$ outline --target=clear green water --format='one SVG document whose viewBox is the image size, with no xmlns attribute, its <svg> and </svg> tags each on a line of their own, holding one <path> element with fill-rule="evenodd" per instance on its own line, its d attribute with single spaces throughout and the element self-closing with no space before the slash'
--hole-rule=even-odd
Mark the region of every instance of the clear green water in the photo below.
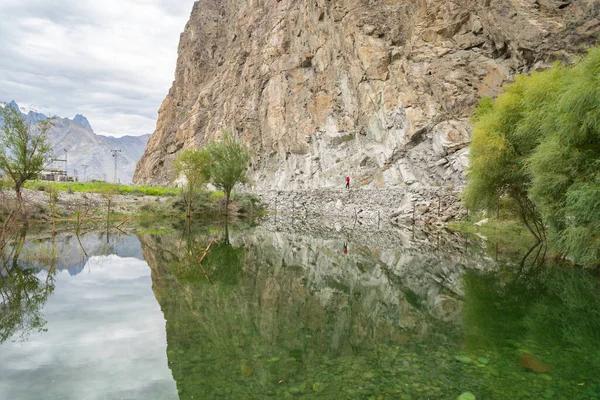
<svg viewBox="0 0 600 400">
<path fill-rule="evenodd" d="M 189 235 L 167 227 L 155 227 L 109 238 L 91 234 L 81 238 L 86 257 L 74 236 L 62 235 L 54 239 L 33 236 L 0 276 L 0 399 L 254 399 L 275 398 L 338 399 L 454 399 L 468 391 L 477 399 L 600 399 L 600 283 L 596 275 L 549 265 L 541 267 L 511 261 L 507 251 L 496 254 L 495 245 L 450 234 L 428 235 L 420 232 L 341 226 L 309 228 L 300 224 L 269 225 L 233 230 L 226 241 L 220 228 L 195 227 Z M 211 247 L 200 269 L 198 261 L 212 238 L 222 239 Z"/>
</svg>

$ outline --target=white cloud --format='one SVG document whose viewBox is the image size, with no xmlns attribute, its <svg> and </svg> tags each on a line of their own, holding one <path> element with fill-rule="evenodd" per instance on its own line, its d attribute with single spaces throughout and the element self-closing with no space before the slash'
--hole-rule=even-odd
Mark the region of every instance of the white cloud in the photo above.
<svg viewBox="0 0 600 400">
<path fill-rule="evenodd" d="M 1 0 L 0 8 L 0 99 L 34 106 L 40 111 L 67 117 L 80 113 L 87 117 L 97 133 L 118 136 L 151 133 L 154 129 L 158 108 L 166 95 L 174 77 L 179 37 L 189 16 L 194 0 L 105 0 L 100 2 L 93 0 Z"/>
<path fill-rule="evenodd" d="M 49 398 L 106 399 L 111 398 L 174 399 L 178 396 L 176 386 L 167 364 L 165 320 L 152 290 L 151 272 L 146 262 L 133 258 L 122 258 L 113 255 L 91 257 L 86 266 L 86 272 L 71 277 L 66 270 L 56 276 L 56 288 L 43 310 L 43 316 L 48 322 L 45 333 L 32 333 L 26 342 L 3 342 L 2 347 L 0 369 L 0 399 Z"/>
</svg>

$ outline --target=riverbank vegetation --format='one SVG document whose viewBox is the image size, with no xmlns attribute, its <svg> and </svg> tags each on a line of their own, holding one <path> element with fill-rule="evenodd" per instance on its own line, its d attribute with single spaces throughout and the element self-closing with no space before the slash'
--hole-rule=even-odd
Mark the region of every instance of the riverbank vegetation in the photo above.
<svg viewBox="0 0 600 400">
<path fill-rule="evenodd" d="M 109 219 L 116 221 L 135 218 L 166 218 L 181 219 L 187 217 L 188 205 L 180 191 L 172 188 L 156 188 L 167 195 L 151 195 L 136 191 L 134 186 L 126 187 L 124 192 L 116 185 L 102 184 L 89 191 L 69 191 L 69 186 L 61 184 L 32 182 L 33 189 L 23 189 L 23 208 L 26 218 L 33 221 L 78 222 Z M 226 197 L 222 191 L 198 190 L 191 206 L 193 218 L 200 219 L 225 217 Z M 262 205 L 258 197 L 243 193 L 233 193 L 231 197 L 231 218 L 253 218 L 262 214 Z M 9 183 L 0 184 L 0 223 L 4 220 L 8 215 L 19 208 L 12 188 Z"/>
<path fill-rule="evenodd" d="M 11 107 L 1 109 L 0 118 L 3 122 L 0 133 L 0 223 L 17 212 L 25 225 L 30 219 L 41 221 L 76 221 L 78 226 L 85 220 L 103 219 L 107 221 L 114 219 L 125 219 L 137 217 L 201 218 L 228 217 L 231 203 L 233 218 L 259 215 L 262 207 L 257 197 L 251 195 L 231 193 L 235 184 L 245 182 L 250 157 L 247 149 L 228 132 L 224 133 L 222 140 L 210 142 L 204 150 L 187 150 L 181 153 L 175 164 L 177 176 L 184 178 L 185 184 L 181 187 L 159 187 L 113 184 L 99 181 L 83 182 L 58 182 L 38 180 L 44 168 L 51 160 L 53 151 L 48 142 L 47 133 L 51 123 L 29 124 L 22 115 Z M 208 191 L 205 185 L 210 182 L 217 191 Z"/>
<path fill-rule="evenodd" d="M 209 142 L 204 150 L 186 150 L 179 154 L 175 162 L 176 178 L 182 178 L 185 182 L 182 192 L 182 198 L 186 206 L 188 219 L 192 213 L 194 202 L 198 202 L 198 193 L 209 182 L 225 195 L 225 216 L 229 216 L 229 206 L 233 189 L 236 184 L 246 182 L 250 158 L 249 152 L 245 146 L 235 138 L 231 132 L 225 131 L 221 140 Z"/>
<path fill-rule="evenodd" d="M 52 182 L 35 180 L 27 182 L 24 187 L 31 190 L 48 191 L 55 189 L 59 191 L 73 193 L 73 192 L 88 193 L 100 193 L 108 191 L 112 191 L 116 194 L 124 195 L 165 196 L 174 196 L 179 193 L 179 189 L 172 187 L 162 187 L 135 185 L 127 185 L 111 183 L 101 181 L 81 182 Z"/>
<path fill-rule="evenodd" d="M 568 67 L 558 64 L 548 70 L 517 77 L 514 83 L 507 86 L 496 100 L 482 99 L 473 117 L 474 131 L 471 147 L 471 167 L 468 173 L 468 183 L 464 195 L 465 205 L 471 210 L 482 210 L 493 216 L 501 210 L 519 218 L 538 241 L 548 243 L 551 251 L 582 266 L 597 267 L 600 261 L 600 48 L 590 50 L 588 55 L 572 66 Z"/>
<path fill-rule="evenodd" d="M 25 183 L 39 176 L 44 167 L 52 157 L 52 149 L 47 138 L 47 134 L 52 125 L 52 121 L 42 121 L 35 125 L 28 124 L 22 114 L 15 107 L 6 107 L 0 109 L 0 119 L 2 123 L 0 135 L 0 173 L 9 178 L 15 191 L 19 207 L 21 207 L 23 202 L 21 192 Z"/>
</svg>

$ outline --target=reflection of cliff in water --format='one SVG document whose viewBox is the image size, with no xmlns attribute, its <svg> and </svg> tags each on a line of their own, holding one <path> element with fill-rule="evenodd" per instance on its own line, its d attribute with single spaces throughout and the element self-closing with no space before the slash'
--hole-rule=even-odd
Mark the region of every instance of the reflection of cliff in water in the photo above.
<svg viewBox="0 0 600 400">
<path fill-rule="evenodd" d="M 277 270 L 289 266 L 302 267 L 304 285 L 325 303 L 330 293 L 360 293 L 364 300 L 371 299 L 391 310 L 397 315 L 396 311 L 404 309 L 406 318 L 399 326 L 405 327 L 411 324 L 406 310 L 414 308 L 445 320 L 455 320 L 455 312 L 463 295 L 460 279 L 465 269 L 490 269 L 493 264 L 479 243 L 469 242 L 463 237 L 446 231 L 431 233 L 417 229 L 388 228 L 379 230 L 355 225 L 352 220 L 339 220 L 334 223 L 296 225 L 285 223 L 272 226 L 268 221 L 249 235 L 242 235 L 233 242 L 245 244 L 249 251 L 255 250 L 257 259 L 263 258 Z M 403 300 L 410 304 L 409 309 L 402 308 Z M 372 309 L 374 304 L 363 303 L 367 309 Z"/>
<path fill-rule="evenodd" d="M 458 277 L 465 269 L 485 265 L 485 259 L 463 254 L 460 239 L 452 236 L 441 238 L 439 247 L 435 236 L 431 249 L 419 250 L 428 237 L 395 231 L 380 232 L 381 243 L 388 247 L 366 246 L 357 242 L 355 237 L 348 238 L 328 232 L 322 236 L 315 232 L 296 233 L 276 232 L 260 227 L 250 231 L 232 234 L 232 248 L 221 252 L 237 252 L 235 257 L 220 257 L 231 261 L 215 267 L 212 250 L 203 264 L 210 276 L 220 267 L 222 276 L 241 274 L 240 279 L 215 279 L 210 283 L 196 264 L 208 240 L 190 250 L 190 242 L 168 237 L 140 236 L 145 258 L 153 271 L 153 288 L 166 318 L 169 362 L 182 397 L 200 396 L 208 399 L 216 395 L 233 396 L 231 390 L 246 390 L 246 398 L 262 398 L 264 393 L 276 394 L 281 382 L 292 383 L 314 380 L 313 375 L 335 360 L 350 359 L 354 362 L 369 362 L 376 359 L 379 345 L 412 346 L 416 341 L 454 344 L 452 337 L 459 333 L 462 290 L 458 284 Z"/>
</svg>

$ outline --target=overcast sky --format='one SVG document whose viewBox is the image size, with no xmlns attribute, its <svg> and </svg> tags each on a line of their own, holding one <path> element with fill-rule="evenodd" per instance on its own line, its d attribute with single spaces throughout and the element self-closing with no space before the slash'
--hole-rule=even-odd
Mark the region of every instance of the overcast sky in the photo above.
<svg viewBox="0 0 600 400">
<path fill-rule="evenodd" d="M 179 37 L 188 19 L 195 0 L 0 0 L 0 102 L 14 100 L 25 108 L 33 106 L 40 112 L 71 118 L 77 113 L 85 114 L 96 133 L 115 136 L 147 134 L 154 131 L 158 110 L 174 78 Z"/>
</svg>

